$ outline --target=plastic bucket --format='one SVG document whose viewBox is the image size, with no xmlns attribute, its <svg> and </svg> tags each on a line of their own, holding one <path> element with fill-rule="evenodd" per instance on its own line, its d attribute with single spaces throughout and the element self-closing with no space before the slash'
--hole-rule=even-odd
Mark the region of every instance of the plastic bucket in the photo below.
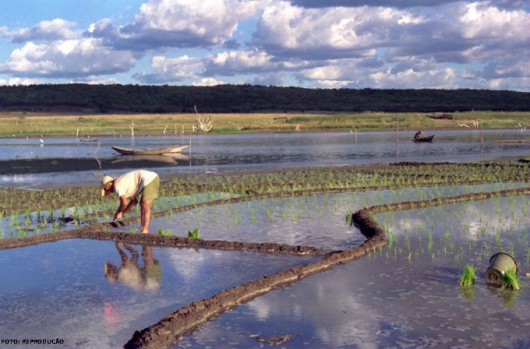
<svg viewBox="0 0 530 349">
<path fill-rule="evenodd" d="M 495 254 L 490 258 L 488 270 L 487 268 L 486 273 L 486 282 L 489 284 L 502 285 L 502 278 L 505 272 L 513 268 L 517 274 L 518 270 L 518 266 L 516 260 L 512 256 L 504 252 L 500 252 Z"/>
</svg>

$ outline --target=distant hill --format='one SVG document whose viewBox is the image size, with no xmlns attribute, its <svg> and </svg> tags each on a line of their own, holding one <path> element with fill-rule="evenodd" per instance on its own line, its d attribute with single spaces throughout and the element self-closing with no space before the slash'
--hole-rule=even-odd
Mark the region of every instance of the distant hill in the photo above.
<svg viewBox="0 0 530 349">
<path fill-rule="evenodd" d="M 56 85 L 0 86 L 0 111 L 56 112 L 103 113 L 171 113 L 192 112 L 195 104 L 200 112 L 223 113 L 279 112 L 304 112 L 308 111 L 335 112 L 355 112 L 372 111 L 395 112 L 449 112 L 475 110 L 508 111 L 530 111 L 530 93 L 510 91 L 478 90 L 464 89 L 455 90 L 421 89 L 311 89 L 292 87 L 275 87 L 244 85 L 222 85 L 211 87 L 171 86 L 113 85 L 60 84 Z"/>
</svg>

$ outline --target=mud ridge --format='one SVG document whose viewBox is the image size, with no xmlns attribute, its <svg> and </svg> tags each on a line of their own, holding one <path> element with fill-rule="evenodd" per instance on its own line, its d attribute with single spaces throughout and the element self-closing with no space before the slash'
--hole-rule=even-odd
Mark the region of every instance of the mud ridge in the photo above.
<svg viewBox="0 0 530 349">
<path fill-rule="evenodd" d="M 476 201 L 488 199 L 495 197 L 502 197 L 514 195 L 530 195 L 530 190 L 529 186 L 524 188 L 520 188 L 503 190 L 492 192 L 484 192 L 463 194 L 457 196 L 437 198 L 429 200 L 417 201 L 408 201 L 390 204 L 379 205 L 370 207 L 369 210 L 372 213 L 377 213 L 391 211 L 416 209 L 416 208 L 437 206 L 467 201 Z"/>
<path fill-rule="evenodd" d="M 191 238 L 175 236 L 166 236 L 151 234 L 133 234 L 125 232 L 108 232 L 99 230 L 104 224 L 100 224 L 85 227 L 81 229 L 45 234 L 22 238 L 18 238 L 0 239 L 0 250 L 5 249 L 16 248 L 68 239 L 84 239 L 114 241 L 122 241 L 131 244 L 138 244 L 155 247 L 186 248 L 197 248 L 236 251 L 243 251 L 274 254 L 282 254 L 306 256 L 319 256 L 326 255 L 333 252 L 327 249 L 318 248 L 307 246 L 297 246 L 267 242 L 261 243 L 215 240 L 191 239 Z"/>
</svg>

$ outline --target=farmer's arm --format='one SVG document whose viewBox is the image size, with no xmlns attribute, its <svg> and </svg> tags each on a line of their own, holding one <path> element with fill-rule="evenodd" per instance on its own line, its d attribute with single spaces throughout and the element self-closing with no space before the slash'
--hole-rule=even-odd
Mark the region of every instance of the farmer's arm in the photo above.
<svg viewBox="0 0 530 349">
<path fill-rule="evenodd" d="M 120 204 L 114 216 L 114 219 L 121 219 L 125 213 L 129 212 L 136 204 L 136 200 L 133 198 L 129 201 L 125 195 L 119 197 L 120 201 Z"/>
</svg>

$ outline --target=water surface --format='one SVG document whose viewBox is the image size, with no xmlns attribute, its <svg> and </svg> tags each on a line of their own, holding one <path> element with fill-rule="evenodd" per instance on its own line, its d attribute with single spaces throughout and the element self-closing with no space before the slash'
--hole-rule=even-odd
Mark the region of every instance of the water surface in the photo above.
<svg viewBox="0 0 530 349">
<path fill-rule="evenodd" d="M 528 329 L 530 322 L 530 280 L 525 276 L 530 266 L 529 246 L 530 218 L 527 197 L 521 196 L 455 204 L 377 215 L 376 219 L 393 230 L 393 241 L 384 248 L 367 257 L 310 277 L 244 304 L 201 327 L 191 335 L 181 340 L 175 348 L 256 348 L 268 345 L 257 340 L 285 336 L 292 336 L 281 348 L 414 348 L 425 347 L 448 348 L 527 348 L 530 344 Z M 485 274 L 490 256 L 500 250 L 513 253 L 519 263 L 520 291 L 506 290 L 488 286 L 485 281 Z M 458 282 L 465 264 L 473 264 L 477 274 L 476 285 L 462 288 Z M 482 228 L 486 233 L 477 234 Z M 497 231 L 501 235 L 497 242 Z"/>
<path fill-rule="evenodd" d="M 505 140 L 530 141 L 530 133 L 517 130 L 468 130 L 464 131 L 436 131 L 435 143 L 415 143 L 411 141 L 414 132 L 311 133 L 220 135 L 125 137 L 98 137 L 97 142 L 81 142 L 76 138 L 22 139 L 0 138 L 0 185 L 19 186 L 61 185 L 71 183 L 94 183 L 104 173 L 116 175 L 135 168 L 151 168 L 163 174 L 180 173 L 217 173 L 253 170 L 267 168 L 318 166 L 335 166 L 406 161 L 436 162 L 445 161 L 459 162 L 523 157 L 529 155 L 530 143 L 501 143 Z M 112 145 L 141 149 L 188 144 L 192 146 L 182 155 L 173 157 L 161 156 L 122 156 L 112 149 Z"/>
<path fill-rule="evenodd" d="M 64 340 L 64 344 L 52 347 L 76 348 L 121 348 L 131 337 L 134 332 L 157 322 L 163 317 L 183 306 L 244 282 L 279 271 L 287 267 L 308 263 L 310 257 L 276 256 L 251 253 L 169 248 L 152 248 L 152 265 L 144 256 L 149 249 L 134 245 L 130 246 L 138 255 L 137 262 L 133 262 L 133 254 L 125 246 L 120 249 L 129 257 L 125 264 L 114 242 L 72 239 L 9 250 L 0 250 L 0 279 L 2 283 L 0 290 L 0 327 L 4 338 L 22 339 L 27 338 L 52 339 L 58 338 Z M 110 277 L 112 266 L 120 268 L 119 278 L 115 281 Z M 107 266 L 108 278 L 105 274 L 106 262 Z"/>
</svg>

